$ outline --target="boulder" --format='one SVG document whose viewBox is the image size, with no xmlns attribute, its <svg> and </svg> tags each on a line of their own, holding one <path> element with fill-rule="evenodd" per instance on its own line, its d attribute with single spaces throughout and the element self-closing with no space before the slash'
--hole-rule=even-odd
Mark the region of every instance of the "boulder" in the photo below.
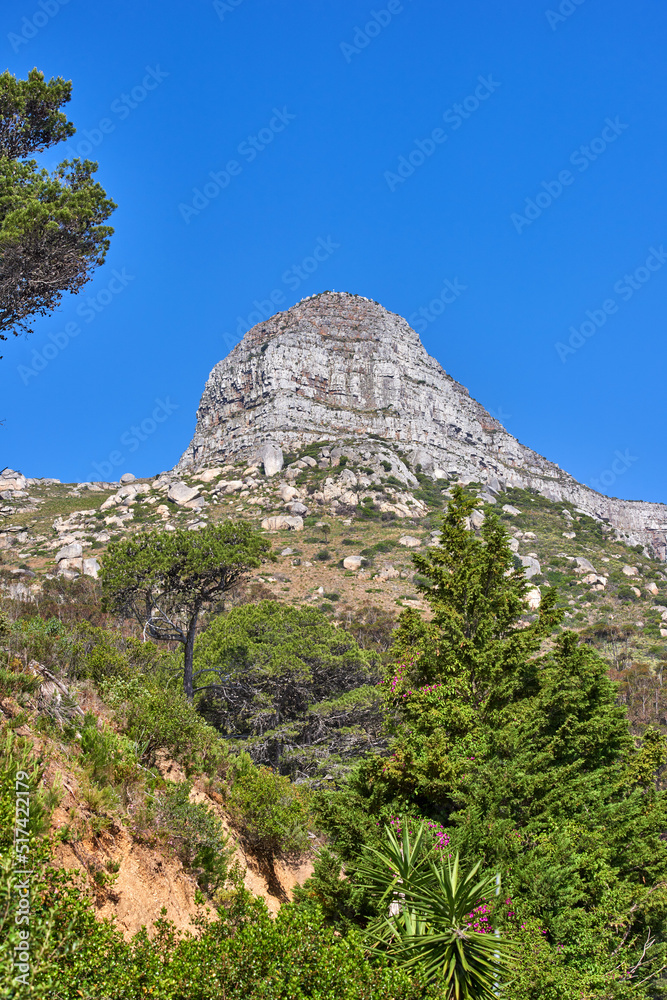
<svg viewBox="0 0 667 1000">
<path fill-rule="evenodd" d="M 528 606 L 531 610 L 536 610 L 539 608 L 541 601 L 541 592 L 539 587 L 534 587 L 527 592 L 525 599 Z"/>
<path fill-rule="evenodd" d="M 340 486 L 332 482 L 333 483 L 325 483 L 322 491 L 324 500 L 326 502 L 336 499 L 341 496 L 342 490 Z"/>
<path fill-rule="evenodd" d="M 638 575 L 638 571 L 637 567 L 628 565 L 627 564 L 622 567 L 622 573 L 629 577 L 634 577 Z"/>
<path fill-rule="evenodd" d="M 280 555 L 283 556 L 288 556 L 293 555 L 294 550 L 290 547 L 286 547 L 281 551 Z"/>
<path fill-rule="evenodd" d="M 100 510 L 107 510 L 119 504 L 121 499 L 118 495 L 114 494 L 106 499 L 100 506 Z"/>
<path fill-rule="evenodd" d="M 219 477 L 222 472 L 222 468 L 220 467 L 205 470 L 196 477 L 199 481 L 204 483 L 208 483 L 215 479 Z"/>
<path fill-rule="evenodd" d="M 583 557 L 575 557 L 576 566 L 575 569 L 575 573 L 596 573 L 595 569 L 591 562 L 587 559 Z"/>
<path fill-rule="evenodd" d="M 471 512 L 470 519 L 473 528 L 478 529 L 484 524 L 485 516 L 483 512 L 475 509 Z"/>
<path fill-rule="evenodd" d="M 81 575 L 77 570 L 69 568 L 65 568 L 61 570 L 59 566 L 58 571 L 58 575 L 67 580 L 71 582 L 76 579 Z"/>
<path fill-rule="evenodd" d="M 562 533 L 562 537 L 563 537 L 570 540 L 575 538 L 577 534 L 573 531 L 567 531 L 569 532 L 564 532 Z"/>
<path fill-rule="evenodd" d="M 513 506 L 508 504 L 504 504 L 502 508 L 503 511 L 513 516 L 521 514 L 520 510 Z"/>
<path fill-rule="evenodd" d="M 83 576 L 84 575 L 97 579 L 100 568 L 100 565 L 97 559 L 93 557 L 84 559 L 83 558 L 82 565 Z"/>
<path fill-rule="evenodd" d="M 524 556 L 518 556 L 524 569 L 524 574 L 527 579 L 529 579 L 541 573 L 541 567 L 538 559 L 533 556 L 526 555 Z"/>
<path fill-rule="evenodd" d="M 655 583 L 652 581 L 648 583 L 647 582 L 646 587 L 647 591 L 653 595 L 653 596 L 657 596 L 659 592 L 659 589 Z"/>
<path fill-rule="evenodd" d="M 21 491 L 25 490 L 27 483 L 27 479 L 20 473 L 6 467 L 0 474 L 0 490 L 5 491 Z"/>
<path fill-rule="evenodd" d="M 595 573 L 590 573 L 581 578 L 583 583 L 593 586 L 596 589 L 605 589 L 607 582 L 607 577 L 601 576 Z"/>
<path fill-rule="evenodd" d="M 267 477 L 271 477 L 282 470 L 284 462 L 283 453 L 280 447 L 275 444 L 270 442 L 266 442 L 259 448 L 256 451 L 250 459 L 250 463 L 262 464 L 264 468 L 264 472 Z"/>
<path fill-rule="evenodd" d="M 295 501 L 288 504 L 288 509 L 291 515 L 295 515 L 308 516 L 309 510 L 306 505 L 299 501 Z"/>
<path fill-rule="evenodd" d="M 382 567 L 378 575 L 378 579 L 382 581 L 390 579 L 394 579 L 400 576 L 399 572 L 393 565 L 389 564 Z"/>
<path fill-rule="evenodd" d="M 421 546 L 421 540 L 413 536 L 406 535 L 399 538 L 399 544 L 409 548 L 416 548 Z"/>
<path fill-rule="evenodd" d="M 126 473 L 120 476 L 120 484 L 127 484 L 132 483 L 136 480 L 136 476 L 131 473 Z"/>
<path fill-rule="evenodd" d="M 72 542 L 59 550 L 56 554 L 56 561 L 60 562 L 64 560 L 76 559 L 82 557 L 82 546 L 80 542 Z"/>
<path fill-rule="evenodd" d="M 287 530 L 294 530 L 298 531 L 303 530 L 303 519 L 299 516 L 292 516 L 278 515 L 263 519 L 261 523 L 261 528 L 268 531 Z"/>
<path fill-rule="evenodd" d="M 168 490 L 167 495 L 169 500 L 178 505 L 183 505 L 196 498 L 200 494 L 197 488 L 187 486 L 185 482 L 178 482 L 171 485 Z"/>
<path fill-rule="evenodd" d="M 343 561 L 343 567 L 348 570 L 355 571 L 360 570 L 365 560 L 361 555 L 352 555 L 347 557 Z"/>
<path fill-rule="evenodd" d="M 299 491 L 295 487 L 284 484 L 279 488 L 279 494 L 283 500 L 283 501 L 288 502 L 294 499 L 299 499 Z"/>
<path fill-rule="evenodd" d="M 66 558 L 58 561 L 57 574 L 61 576 L 71 572 L 78 574 L 82 573 L 83 563 L 82 558 L 75 558 Z"/>
<path fill-rule="evenodd" d="M 225 483 L 225 493 L 228 494 L 241 490 L 244 486 L 243 480 L 233 480 Z"/>
</svg>

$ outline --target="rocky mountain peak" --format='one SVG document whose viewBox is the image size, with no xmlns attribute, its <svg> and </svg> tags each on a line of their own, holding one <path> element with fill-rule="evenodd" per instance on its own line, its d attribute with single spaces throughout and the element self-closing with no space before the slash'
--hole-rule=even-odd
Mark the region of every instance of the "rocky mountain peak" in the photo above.
<svg viewBox="0 0 667 1000">
<path fill-rule="evenodd" d="M 400 317 L 367 298 L 346 293 L 326 292 L 311 297 L 251 328 L 240 343 L 211 371 L 198 409 L 195 435 L 176 468 L 181 474 L 253 457 L 264 447 L 295 453 L 315 442 L 362 444 L 374 451 L 391 449 L 408 468 L 418 469 L 436 479 L 479 482 L 494 491 L 515 487 L 532 489 L 554 501 L 571 501 L 583 511 L 616 528 L 632 544 L 643 543 L 664 560 L 667 549 L 667 509 L 664 505 L 611 499 L 583 486 L 557 466 L 519 442 L 426 352 L 417 333 Z"/>
</svg>

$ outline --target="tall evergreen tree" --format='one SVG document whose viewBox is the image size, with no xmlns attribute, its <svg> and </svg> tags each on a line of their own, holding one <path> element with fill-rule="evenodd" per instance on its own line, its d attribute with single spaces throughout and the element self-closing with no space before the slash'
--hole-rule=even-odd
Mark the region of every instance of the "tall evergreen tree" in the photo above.
<svg viewBox="0 0 667 1000">
<path fill-rule="evenodd" d="M 605 661 L 573 632 L 560 633 L 556 591 L 547 588 L 537 616 L 526 606 L 527 585 L 510 549 L 507 536 L 497 516 L 489 510 L 478 538 L 468 522 L 475 501 L 457 488 L 443 520 L 441 543 L 427 554 L 414 557 L 431 613 L 427 620 L 412 610 L 402 615 L 396 637 L 396 662 L 385 682 L 386 723 L 393 736 L 389 758 L 370 757 L 359 770 L 354 784 L 338 797 L 350 805 L 347 816 L 335 796 L 325 809 L 334 840 L 354 865 L 354 840 L 350 830 L 365 809 L 384 817 L 405 812 L 442 824 L 453 848 L 467 859 L 501 871 L 509 905 L 508 930 L 525 941 L 522 963 L 508 995 L 517 1000 L 662 996 L 667 983 L 662 977 L 667 957 L 667 798 L 658 780 L 667 759 L 666 739 L 651 729 L 634 739 Z"/>
</svg>

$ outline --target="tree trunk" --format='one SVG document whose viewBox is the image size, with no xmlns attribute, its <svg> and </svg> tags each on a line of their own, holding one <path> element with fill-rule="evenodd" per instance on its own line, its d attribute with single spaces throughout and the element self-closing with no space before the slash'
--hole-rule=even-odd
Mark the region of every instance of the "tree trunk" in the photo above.
<svg viewBox="0 0 667 1000">
<path fill-rule="evenodd" d="M 193 699 L 194 690 L 193 679 L 193 663 L 194 647 L 199 609 L 197 608 L 194 612 L 190 621 L 186 637 L 184 653 L 184 674 L 183 678 L 185 695 L 190 703 Z"/>
</svg>

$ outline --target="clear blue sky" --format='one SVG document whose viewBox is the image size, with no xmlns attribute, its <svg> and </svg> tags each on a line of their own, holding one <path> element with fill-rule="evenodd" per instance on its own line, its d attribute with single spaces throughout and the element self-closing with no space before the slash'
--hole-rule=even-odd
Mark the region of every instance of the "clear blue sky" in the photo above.
<svg viewBox="0 0 667 1000">
<path fill-rule="evenodd" d="M 116 230 L 106 264 L 80 296 L 67 299 L 58 313 L 37 323 L 35 335 L 3 344 L 0 366 L 0 464 L 65 481 L 90 479 L 117 452 L 113 474 L 151 475 L 173 466 L 189 441 L 205 379 L 238 335 L 276 301 L 282 309 L 323 288 L 360 293 L 415 321 L 428 351 L 521 440 L 587 483 L 601 482 L 612 496 L 667 501 L 664 410 L 667 229 L 665 184 L 667 63 L 667 10 L 662 0 L 561 0 L 560 4 L 527 0 L 390 0 L 218 0 L 120 0 L 100 5 L 87 0 L 4 0 L 0 61 L 22 77 L 33 67 L 74 81 L 69 112 L 78 134 L 43 158 L 49 167 L 77 151 L 99 161 L 99 179 L 119 206 L 112 220 Z M 625 472 L 611 471 L 618 451 L 625 456 Z"/>
</svg>

